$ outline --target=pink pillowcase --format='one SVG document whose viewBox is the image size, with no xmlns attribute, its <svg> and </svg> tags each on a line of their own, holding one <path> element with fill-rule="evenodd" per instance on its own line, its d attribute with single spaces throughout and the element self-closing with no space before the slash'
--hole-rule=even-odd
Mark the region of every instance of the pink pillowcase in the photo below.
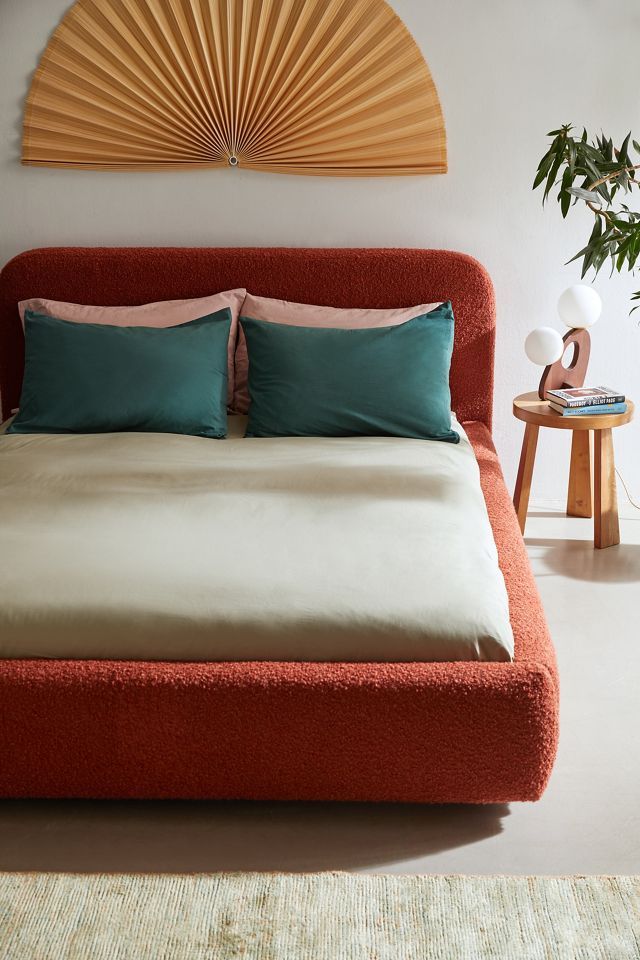
<svg viewBox="0 0 640 960">
<path fill-rule="evenodd" d="M 241 313 L 244 317 L 295 326 L 313 326 L 323 328 L 355 329 L 394 326 L 430 312 L 441 304 L 432 303 L 402 308 L 380 309 L 340 308 L 303 304 L 276 299 L 257 297 L 247 293 Z M 247 413 L 249 409 L 248 374 L 249 362 L 244 334 L 240 326 L 235 359 L 235 386 L 233 409 L 238 413 Z"/>
<path fill-rule="evenodd" d="M 73 322 L 122 326 L 143 326 L 159 328 L 170 327 L 198 319 L 228 307 L 231 312 L 231 327 L 228 348 L 228 384 L 227 403 L 231 406 L 234 393 L 234 359 L 238 330 L 238 319 L 247 291 L 243 289 L 236 289 L 201 298 L 157 302 L 134 306 L 119 306 L 113 307 L 86 305 L 62 302 L 41 298 L 33 298 L 19 302 L 18 307 L 23 327 L 26 310 Z"/>
</svg>

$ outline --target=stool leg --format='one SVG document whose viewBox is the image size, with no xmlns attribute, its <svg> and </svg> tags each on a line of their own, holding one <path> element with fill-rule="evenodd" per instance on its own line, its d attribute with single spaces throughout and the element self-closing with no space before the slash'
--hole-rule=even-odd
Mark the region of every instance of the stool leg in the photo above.
<svg viewBox="0 0 640 960">
<path fill-rule="evenodd" d="M 589 518 L 593 515 L 592 506 L 591 473 L 591 430 L 574 430 L 572 439 L 570 469 L 566 512 L 568 516 Z"/>
<path fill-rule="evenodd" d="M 595 456 L 594 460 L 595 498 L 594 545 L 598 550 L 619 544 L 620 540 L 617 502 L 616 483 L 612 429 L 595 430 Z"/>
<path fill-rule="evenodd" d="M 521 532 L 524 534 L 536 451 L 539 427 L 533 424 L 527 423 L 525 429 L 513 500 L 518 519 Z"/>
</svg>

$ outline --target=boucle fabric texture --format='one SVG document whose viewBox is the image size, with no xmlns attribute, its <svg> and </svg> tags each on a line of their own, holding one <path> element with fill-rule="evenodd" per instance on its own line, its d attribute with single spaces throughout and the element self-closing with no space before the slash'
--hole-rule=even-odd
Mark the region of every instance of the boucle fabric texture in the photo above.
<svg viewBox="0 0 640 960">
<path fill-rule="evenodd" d="M 150 663 L 90 661 L 17 660 L 0 662 L 0 797 L 235 798 L 362 800 L 433 802 L 501 802 L 538 799 L 545 788 L 555 758 L 558 733 L 558 694 L 555 658 L 522 539 L 489 432 L 491 420 L 495 310 L 492 283 L 480 263 L 462 254 L 435 250 L 133 249 L 52 248 L 24 253 L 9 263 L 0 276 L 0 383 L 5 417 L 18 402 L 23 368 L 23 342 L 17 303 L 34 295 L 81 303 L 92 299 L 110 305 L 204 296 L 213 291 L 246 287 L 256 294 L 307 303 L 378 308 L 451 300 L 457 321 L 451 373 L 452 403 L 473 444 L 507 590 L 515 642 L 514 663 Z"/>
<path fill-rule="evenodd" d="M 0 955 L 17 960 L 136 960 L 142 956 L 162 960 L 289 960 L 296 957 L 317 960 L 543 960 L 636 960 L 640 955 L 640 877 L 494 877 L 362 875 L 341 873 L 291 874 L 256 873 L 195 875 L 80 875 L 76 874 L 0 874 Z"/>
<path fill-rule="evenodd" d="M 24 345 L 17 302 L 36 297 L 81 304 L 97 302 L 106 307 L 210 296 L 217 291 L 244 288 L 259 296 L 334 307 L 388 309 L 451 300 L 456 318 L 456 336 L 451 375 L 453 406 L 460 420 L 480 420 L 490 425 L 492 399 L 495 310 L 492 284 L 485 270 L 472 258 L 460 253 L 436 250 L 406 249 L 175 248 L 45 248 L 25 252 L 8 263 L 0 275 L 0 393 L 4 420 L 19 403 L 23 367 Z"/>
<path fill-rule="evenodd" d="M 558 693 L 554 654 L 512 504 L 486 426 L 477 423 L 465 425 L 480 465 L 481 480 L 508 594 L 515 642 L 515 661 L 510 663 L 190 663 L 102 661 L 20 660 L 0 661 L 0 740 L 4 748 L 0 769 L 0 795 L 8 797 L 151 797 L 364 800 L 430 802 L 501 802 L 538 799 L 545 788 L 555 757 L 558 732 Z"/>
</svg>

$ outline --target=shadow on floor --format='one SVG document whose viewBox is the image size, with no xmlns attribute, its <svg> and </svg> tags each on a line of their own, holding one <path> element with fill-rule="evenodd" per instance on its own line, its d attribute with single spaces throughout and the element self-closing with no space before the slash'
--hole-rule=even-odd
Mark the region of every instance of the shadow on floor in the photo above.
<svg viewBox="0 0 640 960">
<path fill-rule="evenodd" d="M 484 840 L 502 832 L 502 820 L 510 814 L 508 805 L 431 805 L 164 801 L 1 801 L 0 806 L 0 871 L 143 872 L 290 871 L 357 870 L 421 857 Z"/>
<path fill-rule="evenodd" d="M 601 550 L 594 549 L 592 541 L 578 540 L 559 540 L 551 538 L 540 538 L 525 536 L 525 542 L 528 548 L 541 547 L 544 551 L 541 557 L 550 572 L 574 579 L 599 582 L 626 583 L 640 581 L 640 544 L 623 543 Z"/>
</svg>

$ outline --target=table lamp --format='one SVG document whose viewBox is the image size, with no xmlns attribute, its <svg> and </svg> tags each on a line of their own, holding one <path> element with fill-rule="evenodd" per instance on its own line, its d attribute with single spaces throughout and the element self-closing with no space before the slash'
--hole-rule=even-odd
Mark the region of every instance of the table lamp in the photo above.
<svg viewBox="0 0 640 960">
<path fill-rule="evenodd" d="M 545 366 L 538 390 L 539 397 L 544 400 L 548 390 L 577 388 L 584 385 L 589 360 L 591 340 L 588 330 L 598 319 L 602 310 L 601 296 L 591 286 L 584 284 L 575 284 L 566 289 L 558 300 L 558 314 L 570 331 L 562 337 L 554 328 L 545 326 L 533 330 L 525 339 L 525 353 L 533 363 Z M 572 357 L 568 365 L 564 366 L 563 359 L 572 343 L 574 345 Z"/>
</svg>

